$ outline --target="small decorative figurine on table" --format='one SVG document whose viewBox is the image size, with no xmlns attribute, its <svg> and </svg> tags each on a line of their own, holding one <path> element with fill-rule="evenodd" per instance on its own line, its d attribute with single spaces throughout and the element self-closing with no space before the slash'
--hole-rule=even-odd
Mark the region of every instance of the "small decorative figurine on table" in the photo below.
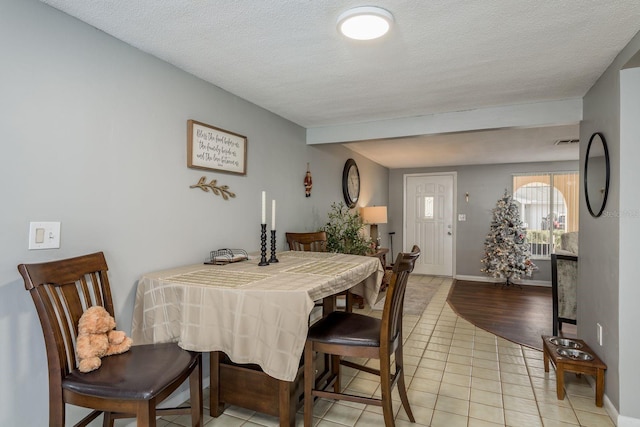
<svg viewBox="0 0 640 427">
<path fill-rule="evenodd" d="M 311 174 L 309 168 L 309 163 L 307 163 L 307 171 L 304 180 L 305 192 L 305 196 L 310 198 L 312 186 L 312 179 Z"/>
</svg>

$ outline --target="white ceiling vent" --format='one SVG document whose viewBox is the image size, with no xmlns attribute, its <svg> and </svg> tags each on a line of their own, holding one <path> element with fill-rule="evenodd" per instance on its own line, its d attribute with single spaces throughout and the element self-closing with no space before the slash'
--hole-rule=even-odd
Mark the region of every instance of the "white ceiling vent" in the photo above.
<svg viewBox="0 0 640 427">
<path fill-rule="evenodd" d="M 569 145 L 579 143 L 579 139 L 559 139 L 554 142 L 554 145 Z"/>
</svg>

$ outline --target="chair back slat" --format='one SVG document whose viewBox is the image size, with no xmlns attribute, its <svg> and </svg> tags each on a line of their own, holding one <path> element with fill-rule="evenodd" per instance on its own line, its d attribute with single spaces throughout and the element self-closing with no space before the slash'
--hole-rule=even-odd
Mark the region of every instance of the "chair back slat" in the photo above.
<svg viewBox="0 0 640 427">
<path fill-rule="evenodd" d="M 90 274 L 90 279 L 93 286 L 93 292 L 95 303 L 99 305 L 104 305 L 103 294 L 101 287 L 102 280 L 96 272 Z"/>
<path fill-rule="evenodd" d="M 79 294 L 83 299 L 83 306 L 88 306 L 91 302 L 91 291 L 89 287 L 89 283 L 93 283 L 93 272 L 88 275 L 90 277 L 88 281 L 84 276 L 78 280 L 77 285 L 80 287 Z"/>
<path fill-rule="evenodd" d="M 413 270 L 417 259 L 420 255 L 420 248 L 414 245 L 410 253 L 399 253 L 393 267 L 393 272 L 387 292 L 383 311 L 380 341 L 382 346 L 392 344 L 397 338 L 401 336 L 402 328 L 403 307 L 406 288 L 410 274 Z"/>
<path fill-rule="evenodd" d="M 285 233 L 290 250 L 295 251 L 327 252 L 327 234 L 323 231 L 319 232 L 305 232 L 301 233 L 289 232 Z"/>
<path fill-rule="evenodd" d="M 18 269 L 23 277 L 26 289 L 30 292 L 38 314 L 44 335 L 51 381 L 59 382 L 76 367 L 75 345 L 77 340 L 79 319 L 87 308 L 96 305 L 103 306 L 113 316 L 113 305 L 107 277 L 107 265 L 103 253 L 99 253 L 58 261 L 36 264 L 20 264 Z"/>
<path fill-rule="evenodd" d="M 75 345 L 77 334 L 77 322 L 75 313 L 79 312 L 81 305 L 80 295 L 73 290 L 75 283 L 69 283 L 62 285 L 44 283 L 35 287 L 32 291 L 32 297 L 36 292 L 42 295 L 43 304 L 47 305 L 51 308 L 50 312 L 50 316 L 47 321 L 52 333 L 58 337 L 56 341 L 58 352 L 59 363 L 62 368 L 63 375 L 71 371 L 75 366 Z"/>
</svg>

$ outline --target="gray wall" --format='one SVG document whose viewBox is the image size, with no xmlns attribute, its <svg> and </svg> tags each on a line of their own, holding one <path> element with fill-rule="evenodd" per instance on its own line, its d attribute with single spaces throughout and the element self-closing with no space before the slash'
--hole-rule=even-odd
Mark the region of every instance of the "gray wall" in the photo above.
<svg viewBox="0 0 640 427">
<path fill-rule="evenodd" d="M 388 170 L 339 146 L 307 147 L 304 129 L 144 53 L 35 0 L 0 0 L 0 49 L 3 59 L 0 73 L 0 231 L 0 426 L 47 426 L 48 379 L 43 339 L 33 304 L 16 270 L 16 264 L 63 258 L 103 250 L 109 263 L 119 329 L 130 332 L 136 281 L 145 272 L 203 261 L 211 249 L 225 246 L 259 250 L 260 191 L 278 202 L 279 249 L 284 248 L 284 230 L 314 230 L 324 223 L 332 201 L 342 201 L 341 178 L 344 162 L 349 156 L 357 160 L 362 178 L 362 203 L 387 204 Z M 186 168 L 186 120 L 193 119 L 248 136 L 248 164 L 246 177 Z M 29 251 L 27 246 L 29 221 L 61 221 L 61 249 Z M 226 185 L 238 196 L 228 201 L 188 186 L 195 184 L 202 175 Z M 305 198 L 303 181 L 309 161 L 314 182 L 311 198 Z M 69 410 L 69 418 L 77 420 L 79 410 Z"/>
<path fill-rule="evenodd" d="M 640 323 L 640 315 L 637 310 L 640 299 L 636 264 L 637 260 L 637 244 L 640 233 L 640 202 L 637 196 L 640 175 L 637 170 L 637 161 L 640 157 L 640 120 L 640 68 L 633 68 L 621 72 L 620 181 L 620 222 L 619 229 L 625 231 L 620 233 L 619 303 L 619 372 L 623 373 L 620 379 L 620 413 L 625 417 L 623 422 L 627 424 L 627 417 L 635 418 L 636 426 L 640 425 L 640 409 L 638 405 L 640 370 L 638 359 L 640 352 L 640 342 L 637 328 Z"/>
<path fill-rule="evenodd" d="M 640 50 L 640 34 L 637 34 L 584 97 L 583 121 L 581 125 L 581 161 L 584 161 L 587 141 L 594 132 L 603 132 L 608 144 L 611 166 L 611 176 L 609 195 L 605 211 L 601 218 L 593 218 L 585 211 L 580 214 L 580 242 L 578 323 L 580 334 L 598 353 L 607 365 L 605 393 L 620 414 L 619 427 L 640 425 L 640 408 L 637 404 L 640 393 L 640 373 L 636 358 L 640 350 L 637 329 L 640 319 L 637 303 L 640 299 L 640 291 L 637 285 L 637 243 L 640 238 L 637 192 L 637 184 L 640 180 L 640 172 L 637 165 L 639 132 L 638 127 L 638 99 L 640 95 L 640 78 L 636 70 L 625 70 L 625 85 L 621 86 L 620 69 Z M 603 347 L 598 346 L 596 339 L 596 323 L 603 326 Z M 582 195 L 581 206 L 585 206 Z"/>
<path fill-rule="evenodd" d="M 459 214 L 466 214 L 466 222 L 456 222 L 455 236 L 456 258 L 455 275 L 483 277 L 481 260 L 484 256 L 484 241 L 490 229 L 492 213 L 497 201 L 503 195 L 505 188 L 512 192 L 512 177 L 513 173 L 573 171 L 578 171 L 578 161 L 568 162 L 526 163 L 413 169 L 394 169 L 389 172 L 389 198 L 390 208 L 388 229 L 396 232 L 394 239 L 394 253 L 406 248 L 401 248 L 403 232 L 402 226 L 403 214 L 403 183 L 405 174 L 424 173 L 457 172 L 457 210 L 455 217 Z M 550 264 L 549 260 L 533 260 L 538 267 L 529 280 L 550 282 L 551 278 Z M 469 193 L 469 203 L 465 199 L 465 193 Z M 412 242 L 407 242 L 410 247 Z"/>
<path fill-rule="evenodd" d="M 580 285 L 578 311 L 578 325 L 581 336 L 596 350 L 607 365 L 605 390 L 608 398 L 619 410 L 620 388 L 618 336 L 619 323 L 619 219 L 614 215 L 607 215 L 618 211 L 620 203 L 620 154 L 619 131 L 619 68 L 606 72 L 584 97 L 583 112 L 583 121 L 581 125 L 581 164 L 583 164 L 589 139 L 594 132 L 603 132 L 608 145 L 612 172 L 605 214 L 599 218 L 592 218 L 586 210 L 581 214 L 579 227 L 581 231 L 579 245 L 580 259 L 578 272 Z M 596 344 L 596 322 L 603 326 L 603 348 Z M 581 206 L 586 206 L 584 194 L 581 194 Z"/>
</svg>

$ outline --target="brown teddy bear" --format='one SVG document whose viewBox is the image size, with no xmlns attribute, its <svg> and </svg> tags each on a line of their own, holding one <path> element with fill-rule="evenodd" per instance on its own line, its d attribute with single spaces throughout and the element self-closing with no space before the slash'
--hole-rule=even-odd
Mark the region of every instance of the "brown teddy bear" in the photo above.
<svg viewBox="0 0 640 427">
<path fill-rule="evenodd" d="M 116 325 L 115 320 L 102 306 L 92 306 L 85 311 L 79 320 L 78 327 L 78 334 L 76 346 L 76 352 L 79 364 L 78 368 L 80 372 L 90 372 L 101 367 L 101 357 L 127 352 L 132 344 L 132 339 L 126 335 L 123 331 L 114 330 Z"/>
</svg>

